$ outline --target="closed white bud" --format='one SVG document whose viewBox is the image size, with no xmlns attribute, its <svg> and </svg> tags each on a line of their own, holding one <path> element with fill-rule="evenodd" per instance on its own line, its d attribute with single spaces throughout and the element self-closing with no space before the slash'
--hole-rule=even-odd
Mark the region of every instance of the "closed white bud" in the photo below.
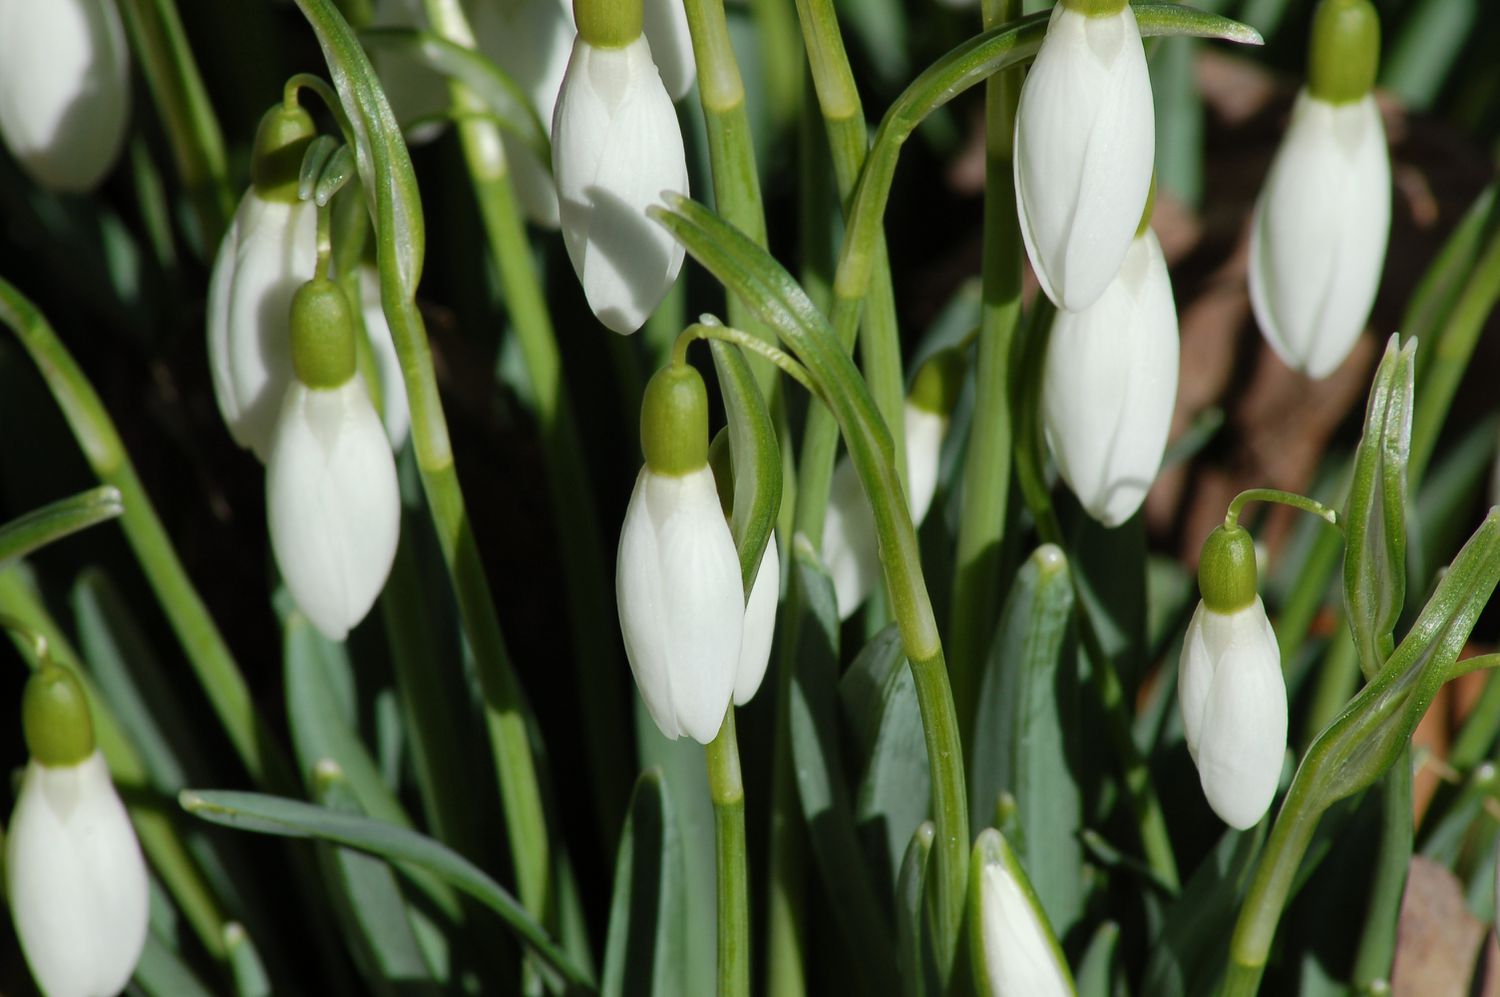
<svg viewBox="0 0 1500 997">
<path fill-rule="evenodd" d="M 130 100 L 128 49 L 114 0 L 0 0 L 0 138 L 26 172 L 40 185 L 59 192 L 84 192 L 97 185 L 114 164 L 125 137 Z"/>
<path fill-rule="evenodd" d="M 410 411 L 407 393 L 392 335 L 381 304 L 379 273 L 373 265 L 365 264 L 359 268 L 359 281 L 361 316 L 374 358 L 379 385 L 381 415 L 392 450 L 399 451 L 408 436 L 410 428 Z"/>
<path fill-rule="evenodd" d="M 1169 277 L 1158 241 L 1148 228 L 1132 245 L 1120 270 L 1096 302 L 1080 312 L 1059 311 L 1054 320 L 1045 360 L 1042 405 L 1045 434 L 1061 474 L 1091 517 L 1109 527 L 1119 526 L 1137 512 L 1157 473 L 1165 450 L 1176 394 L 1179 365 L 1178 323 Z"/>
<path fill-rule="evenodd" d="M 696 79 L 696 64 L 684 0 L 644 0 L 643 7 L 644 31 L 668 94 L 674 102 L 679 101 L 688 93 Z"/>
<path fill-rule="evenodd" d="M 240 446 L 251 449 L 262 462 L 267 460 L 283 393 L 292 377 L 289 319 L 292 298 L 300 286 L 313 277 L 316 266 L 316 206 L 311 202 L 269 200 L 253 189 L 246 193 L 216 255 L 207 301 L 208 354 L 218 408 L 231 435 Z"/>
<path fill-rule="evenodd" d="M 563 240 L 591 308 L 603 324 L 622 335 L 634 332 L 646 321 L 677 278 L 684 256 L 683 246 L 645 214 L 665 190 L 687 195 L 688 179 L 683 142 L 675 110 L 661 81 L 644 35 L 621 47 L 594 47 L 580 35 L 575 41 L 557 103 L 553 126 L 553 172 L 558 186 Z"/>
<path fill-rule="evenodd" d="M 1201 600 L 1188 627 L 1181 652 L 1178 695 L 1188 748 L 1199 772 L 1203 791 L 1215 813 L 1230 826 L 1246 830 L 1259 822 L 1271 804 L 1280 778 L 1287 741 L 1287 703 L 1278 643 L 1258 595 L 1250 604 L 1228 613 L 1208 609 Z"/>
<path fill-rule="evenodd" d="M 1297 98 L 1290 124 L 1256 204 L 1251 233 L 1249 287 L 1254 314 L 1267 341 L 1286 364 L 1315 378 L 1328 377 L 1349 355 L 1370 314 L 1381 275 L 1389 232 L 1391 195 L 1390 164 L 1384 129 L 1373 95 L 1339 105 L 1316 98 L 1304 89 Z"/>
<path fill-rule="evenodd" d="M 659 473 L 646 466 L 639 474 L 627 508 L 619 545 L 616 585 L 620 622 L 630 667 L 647 710 L 665 737 L 675 739 L 685 734 L 706 745 L 716 737 L 736 688 L 746 610 L 739 558 L 718 498 L 712 471 L 706 465 L 679 475 Z M 769 557 L 760 566 L 765 573 Z"/>
<path fill-rule="evenodd" d="M 296 605 L 322 634 L 332 640 L 343 640 L 350 629 L 364 618 L 383 588 L 393 561 L 399 535 L 400 499 L 394 463 L 385 430 L 358 377 L 352 377 L 336 388 L 310 388 L 295 379 L 286 391 L 266 469 L 267 510 L 271 542 L 278 566 Z"/>
<path fill-rule="evenodd" d="M 974 849 L 975 861 L 981 865 L 978 884 L 981 943 L 978 969 L 982 988 L 992 997 L 1070 997 L 1075 992 L 1046 920 L 1029 886 L 1018 877 L 1024 875 L 1012 851 L 993 828 L 983 832 Z"/>
<path fill-rule="evenodd" d="M 46 765 L 33 758 L 26 768 L 5 844 L 5 865 L 12 919 L 32 975 L 46 997 L 110 997 L 126 988 L 142 951 L 148 929 L 148 882 L 146 868 L 134 830 L 101 754 L 97 750 L 75 765 Z"/>
<path fill-rule="evenodd" d="M 773 532 L 769 538 L 746 604 L 739 660 L 736 674 L 733 699 L 736 706 L 743 706 L 751 700 L 762 683 L 768 665 L 780 592 L 780 562 L 776 538 Z"/>
<path fill-rule="evenodd" d="M 1016 116 L 1014 170 L 1019 225 L 1031 264 L 1046 295 L 1063 310 L 1080 311 L 1098 299 L 1121 266 L 1141 217 L 1150 185 L 1154 159 L 1154 114 L 1150 82 L 1138 25 L 1128 4 L 1112 15 L 1091 16 L 1061 1 L 1054 8 L 1044 40 L 1023 85 Z"/>
</svg>

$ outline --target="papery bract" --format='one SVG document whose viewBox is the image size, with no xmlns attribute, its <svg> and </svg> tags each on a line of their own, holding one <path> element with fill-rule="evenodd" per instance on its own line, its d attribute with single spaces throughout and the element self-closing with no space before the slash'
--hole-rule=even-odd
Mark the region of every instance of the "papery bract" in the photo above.
<svg viewBox="0 0 1500 997">
<path fill-rule="evenodd" d="M 1175 402 L 1179 364 L 1178 322 L 1166 265 L 1155 235 L 1148 228 L 1132 245 L 1119 272 L 1096 303 L 1079 312 L 1059 311 L 1054 318 L 1045 360 L 1042 409 L 1046 437 L 1061 473 L 1091 517 L 1112 528 L 1124 522 L 1138 510 L 1161 464 Z"/>
<path fill-rule="evenodd" d="M 1154 160 L 1154 114 L 1150 82 L 1137 21 L 1128 4 L 1115 14 L 1094 17 L 1068 7 L 1066 0 L 1055 5 L 1044 41 L 1023 85 L 1016 116 L 1014 170 L 1019 225 L 1032 266 L 1046 295 L 1061 308 L 1078 312 L 1096 301 L 1119 269 L 1136 231 L 1150 186 Z"/>
<path fill-rule="evenodd" d="M 763 680 L 768 665 L 780 592 L 780 561 L 776 538 L 773 532 L 768 539 L 762 559 L 745 606 L 741 645 L 734 687 L 733 701 L 736 706 L 744 706 L 756 694 Z"/>
<path fill-rule="evenodd" d="M 131 978 L 145 943 L 148 925 L 148 882 L 146 868 L 134 830 L 98 750 L 74 765 L 46 765 L 34 759 L 26 767 L 5 843 L 5 864 L 12 919 L 34 979 L 47 997 L 111 997 L 123 990 Z"/>
<path fill-rule="evenodd" d="M 116 161 L 125 136 L 130 104 L 129 59 L 123 30 L 114 0 L 0 0 L 0 138 L 28 174 L 39 184 L 55 191 L 84 192 L 96 186 Z"/>
<path fill-rule="evenodd" d="M 679 101 L 688 93 L 696 79 L 696 63 L 684 0 L 643 0 L 644 33 L 650 44 L 653 57 L 667 91 L 674 102 Z"/>
<path fill-rule="evenodd" d="M 684 249 L 667 231 L 649 219 L 645 211 L 666 191 L 689 193 L 684 149 L 676 112 L 658 74 L 644 35 L 619 48 L 595 47 L 578 36 L 558 99 L 553 125 L 553 172 L 558 186 L 564 243 L 592 310 L 607 327 L 624 335 L 636 331 L 645 321 L 675 281 L 684 257 Z"/>
<path fill-rule="evenodd" d="M 1297 98 L 1290 124 L 1256 204 L 1251 230 L 1249 284 L 1253 312 L 1267 341 L 1287 365 L 1320 379 L 1332 373 L 1350 353 L 1371 312 L 1383 265 L 1389 233 L 1391 190 L 1389 155 L 1383 125 L 1373 95 L 1341 105 L 1322 101 L 1304 90 Z"/>
</svg>

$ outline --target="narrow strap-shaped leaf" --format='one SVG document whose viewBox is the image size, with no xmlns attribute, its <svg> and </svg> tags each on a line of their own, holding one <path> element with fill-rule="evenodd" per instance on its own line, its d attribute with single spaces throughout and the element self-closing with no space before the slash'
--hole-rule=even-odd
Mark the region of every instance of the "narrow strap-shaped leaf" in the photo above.
<svg viewBox="0 0 1500 997">
<path fill-rule="evenodd" d="M 211 997 L 212 993 L 185 963 L 152 932 L 148 932 L 146 940 L 132 978 L 138 988 L 148 994 L 170 994 L 174 997 Z"/>
<path fill-rule="evenodd" d="M 313 838 L 345 845 L 387 859 L 406 873 L 411 866 L 427 869 L 496 912 L 536 953 L 538 957 L 572 983 L 591 989 L 592 981 L 581 972 L 507 890 L 462 856 L 443 845 L 412 830 L 360 816 L 339 813 L 327 808 L 280 797 L 248 792 L 186 790 L 178 796 L 181 806 L 191 814 L 212 822 L 252 832 L 298 838 Z"/>
<path fill-rule="evenodd" d="M 682 970 L 684 961 L 681 842 L 666 783 L 658 768 L 640 774 L 619 841 L 608 926 L 601 991 L 605 997 L 632 995 L 667 997 L 683 992 Z"/>
<path fill-rule="evenodd" d="M 896 885 L 897 929 L 897 963 L 901 975 L 902 991 L 906 997 L 938 997 L 943 991 L 936 970 L 936 963 L 926 910 L 927 874 L 935 830 L 930 820 L 919 825 L 908 846 L 902 862 Z"/>
<path fill-rule="evenodd" d="M 76 532 L 121 515 L 124 509 L 119 489 L 105 485 L 48 504 L 0 525 L 0 566 L 11 560 L 24 556 L 39 548 Z"/>
<path fill-rule="evenodd" d="M 763 553 L 775 527 L 782 495 L 782 471 L 781 456 L 774 426 L 749 364 L 741 351 L 731 344 L 714 340 L 710 344 L 726 412 L 734 485 L 731 526 L 741 561 L 744 586 L 748 597 L 761 563 Z"/>
<path fill-rule="evenodd" d="M 1116 992 L 1117 984 L 1121 982 L 1121 966 L 1118 946 L 1120 926 L 1111 920 L 1099 925 L 1079 963 L 1077 986 L 1079 997 L 1110 997 Z"/>
</svg>

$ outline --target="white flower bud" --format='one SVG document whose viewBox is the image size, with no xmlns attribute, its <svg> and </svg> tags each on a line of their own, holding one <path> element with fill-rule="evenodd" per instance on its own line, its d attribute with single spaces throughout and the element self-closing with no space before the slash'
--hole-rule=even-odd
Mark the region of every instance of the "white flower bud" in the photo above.
<svg viewBox="0 0 1500 997">
<path fill-rule="evenodd" d="M 363 264 L 358 272 L 361 316 L 374 357 L 379 381 L 382 420 L 393 451 L 399 451 L 408 436 L 410 428 L 410 411 L 407 393 L 392 335 L 381 305 L 379 273 L 373 265 Z"/>
<path fill-rule="evenodd" d="M 264 462 L 268 456 L 283 393 L 292 376 L 289 318 L 292 299 L 299 287 L 313 276 L 316 268 L 316 206 L 311 202 L 286 202 L 264 198 L 253 189 L 245 194 L 215 259 L 207 300 L 208 353 L 214 389 L 220 412 L 232 437 Z"/>
<path fill-rule="evenodd" d="M 115 162 L 125 136 L 130 102 L 128 49 L 116 6 L 111 0 L 0 0 L 0 138 L 26 172 L 40 185 L 61 192 L 84 192 L 97 185 Z"/>
<path fill-rule="evenodd" d="M 706 745 L 717 736 L 735 689 L 746 611 L 739 558 L 719 501 L 712 471 L 706 465 L 679 475 L 662 474 L 643 466 L 631 495 L 620 537 L 616 583 L 620 622 L 629 663 L 644 703 L 663 735 L 673 740 L 685 734 Z"/>
<path fill-rule="evenodd" d="M 681 244 L 645 214 L 666 189 L 686 195 L 689 189 L 683 142 L 675 110 L 651 58 L 651 50 L 643 35 L 621 48 L 595 47 L 578 36 L 558 98 L 553 125 L 553 170 L 559 191 L 563 239 L 592 311 L 607 327 L 624 335 L 636 331 L 646 320 L 677 278 L 685 254 Z"/>
<path fill-rule="evenodd" d="M 1006 865 L 1005 860 L 1015 861 L 1007 846 L 1001 845 L 1002 860 L 985 862 L 980 873 L 979 898 L 982 926 L 983 982 L 991 997 L 1070 997 L 1074 992 L 1038 908 Z"/>
<path fill-rule="evenodd" d="M 294 379 L 286 391 L 266 469 L 267 512 L 271 540 L 278 567 L 297 606 L 321 633 L 332 640 L 343 640 L 350 629 L 364 618 L 383 588 L 393 561 L 399 535 L 400 501 L 395 468 L 387 435 L 358 377 L 352 377 L 338 388 L 312 389 Z"/>
<path fill-rule="evenodd" d="M 644 31 L 668 94 L 675 103 L 686 96 L 696 80 L 696 64 L 684 0 L 644 0 L 643 9 Z"/>
<path fill-rule="evenodd" d="M 1382 270 L 1389 232 L 1391 196 L 1390 164 L 1383 125 L 1373 95 L 1341 105 L 1319 100 L 1304 89 L 1297 98 L 1290 124 L 1256 204 L 1251 233 L 1249 287 L 1254 314 L 1267 341 L 1286 364 L 1315 378 L 1327 377 L 1348 357 L 1370 314 Z"/>
<path fill-rule="evenodd" d="M 142 951 L 148 927 L 148 878 L 138 841 L 101 754 L 97 750 L 77 764 L 51 766 L 32 759 L 25 771 L 5 844 L 5 862 L 12 919 L 34 979 L 47 997 L 103 997 L 121 992 L 128 983 Z"/>
<path fill-rule="evenodd" d="M 1031 264 L 1046 295 L 1061 308 L 1078 312 L 1098 299 L 1121 266 L 1145 207 L 1154 163 L 1154 114 L 1150 82 L 1137 21 L 1128 4 L 1115 14 L 1094 17 L 1070 8 L 1065 1 L 1055 5 L 1044 40 L 1023 85 L 1016 116 L 1014 171 L 1019 225 Z"/>
<path fill-rule="evenodd" d="M 1258 595 L 1251 604 L 1227 614 L 1210 610 L 1200 601 L 1184 638 L 1179 667 L 1179 702 L 1189 751 L 1198 769 L 1203 791 L 1215 813 L 1230 826 L 1243 830 L 1257 824 L 1271 804 L 1280 778 L 1287 741 L 1287 703 L 1278 643 Z"/>
<path fill-rule="evenodd" d="M 1055 317 L 1045 359 L 1042 405 L 1045 434 L 1061 474 L 1091 517 L 1111 528 L 1122 524 L 1138 510 L 1161 465 L 1175 401 L 1179 366 L 1179 341 L 1176 311 L 1166 265 L 1154 233 L 1147 229 L 1132 245 L 1120 270 L 1097 302 L 1079 312 L 1059 311 Z"/>
<path fill-rule="evenodd" d="M 743 706 L 751 700 L 762 683 L 768 665 L 780 592 L 780 562 L 776 538 L 773 532 L 768 541 L 745 607 L 743 629 L 733 697 L 735 706 Z"/>
</svg>

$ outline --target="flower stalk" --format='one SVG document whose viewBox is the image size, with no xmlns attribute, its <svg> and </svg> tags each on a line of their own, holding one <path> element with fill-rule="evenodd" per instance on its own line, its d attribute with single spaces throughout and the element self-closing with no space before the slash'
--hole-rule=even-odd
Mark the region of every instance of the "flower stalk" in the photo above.
<svg viewBox="0 0 1500 997">
<path fill-rule="evenodd" d="M 718 994 L 722 997 L 748 997 L 750 990 L 750 962 L 749 897 L 745 827 L 745 807 L 735 722 L 735 711 L 731 705 L 717 736 L 705 748 L 710 794 L 714 810 L 717 863 L 717 903 L 718 909 L 717 950 Z"/>
</svg>

